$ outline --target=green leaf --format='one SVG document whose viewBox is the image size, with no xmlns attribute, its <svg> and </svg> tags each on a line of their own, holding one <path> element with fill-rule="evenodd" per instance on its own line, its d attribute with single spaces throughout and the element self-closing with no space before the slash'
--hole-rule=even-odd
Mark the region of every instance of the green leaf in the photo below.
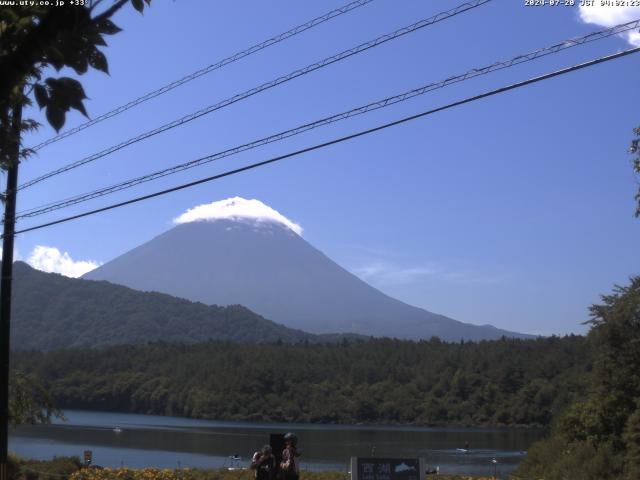
<svg viewBox="0 0 640 480">
<path fill-rule="evenodd" d="M 37 130 L 41 125 L 40 123 L 32 119 L 26 119 L 22 121 L 21 130 L 21 131 L 25 131 L 32 132 Z"/>
<path fill-rule="evenodd" d="M 75 70 L 77 74 L 81 75 L 87 72 L 89 64 L 88 58 L 85 56 L 79 56 L 70 62 L 70 66 Z"/>
<path fill-rule="evenodd" d="M 34 85 L 34 95 L 39 107 L 41 109 L 47 105 L 49 101 L 49 95 L 45 86 L 39 83 Z"/>
<path fill-rule="evenodd" d="M 56 47 L 52 46 L 48 46 L 45 50 L 46 62 L 53 66 L 57 71 L 61 70 L 64 66 L 64 56 Z"/>
<path fill-rule="evenodd" d="M 93 68 L 101 71 L 105 73 L 109 74 L 107 58 L 102 52 L 95 48 L 89 55 L 88 59 L 89 63 Z"/>
<path fill-rule="evenodd" d="M 92 26 L 87 27 L 87 31 L 84 35 L 85 40 L 92 45 L 107 46 L 106 42 L 96 27 L 92 25 Z"/>
<path fill-rule="evenodd" d="M 57 106 L 52 104 L 48 104 L 46 111 L 46 116 L 48 121 L 54 129 L 58 132 L 64 126 L 65 120 L 65 111 Z"/>
<path fill-rule="evenodd" d="M 72 108 L 80 112 L 86 117 L 88 118 L 88 114 L 84 106 L 82 99 L 87 97 L 82 96 L 82 97 L 78 95 L 79 96 L 73 95 L 75 96 L 70 96 L 68 100 L 68 107 Z"/>
<path fill-rule="evenodd" d="M 67 91 L 74 92 L 80 100 L 88 98 L 85 93 L 81 83 L 73 78 L 65 77 L 61 77 L 59 80 Z"/>
<path fill-rule="evenodd" d="M 131 2 L 133 6 L 138 12 L 142 13 L 144 9 L 144 4 L 143 0 L 131 0 Z"/>
<path fill-rule="evenodd" d="M 87 97 L 81 84 L 77 80 L 67 77 L 62 77 L 58 79 L 50 78 L 45 80 L 50 90 L 50 97 L 48 106 L 66 112 L 72 108 L 77 110 L 87 117 L 88 115 L 82 101 Z"/>
<path fill-rule="evenodd" d="M 111 21 L 107 19 L 105 19 L 95 24 L 101 34 L 111 35 L 115 34 L 123 30 L 118 27 Z"/>
<path fill-rule="evenodd" d="M 88 114 L 86 110 L 82 101 L 80 100 L 74 100 L 74 101 L 70 103 L 71 108 L 73 108 L 77 110 L 83 114 L 86 118 L 89 118 Z"/>
<path fill-rule="evenodd" d="M 57 88 L 62 88 L 68 92 L 72 92 L 82 99 L 87 98 L 83 88 L 81 84 L 78 80 L 68 77 L 60 77 L 56 83 Z"/>
<path fill-rule="evenodd" d="M 107 43 L 102 36 L 98 33 L 96 33 L 96 35 L 91 37 L 90 40 L 94 45 L 105 46 L 107 46 Z"/>
</svg>

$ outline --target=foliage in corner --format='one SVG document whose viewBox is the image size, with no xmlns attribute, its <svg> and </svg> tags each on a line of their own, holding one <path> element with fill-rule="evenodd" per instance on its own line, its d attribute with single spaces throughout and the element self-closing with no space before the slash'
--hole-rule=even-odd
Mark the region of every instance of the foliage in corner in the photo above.
<svg viewBox="0 0 640 480">
<path fill-rule="evenodd" d="M 637 480 L 640 476 L 640 277 L 631 278 L 630 286 L 616 286 L 613 293 L 602 297 L 602 304 L 591 306 L 592 324 L 589 339 L 597 350 L 590 390 L 585 399 L 572 405 L 558 421 L 550 438 L 532 446 L 516 474 L 527 477 L 544 478 L 575 478 L 600 480 L 613 479 Z"/>
<path fill-rule="evenodd" d="M 638 127 L 633 130 L 635 137 L 632 141 L 631 145 L 629 150 L 630 154 L 634 155 L 633 164 L 634 173 L 638 178 L 640 184 L 640 127 Z M 636 203 L 636 207 L 635 216 L 640 218 L 640 187 L 635 196 Z"/>
<path fill-rule="evenodd" d="M 21 424 L 49 423 L 52 417 L 63 418 L 62 412 L 55 407 L 53 397 L 33 375 L 28 375 L 22 372 L 14 371 L 10 377 L 9 416 L 11 424 L 15 426 Z"/>
<path fill-rule="evenodd" d="M 39 2 L 22 2 L 18 5 L 0 5 L 0 111 L 0 168 L 5 170 L 32 153 L 29 149 L 23 149 L 21 143 L 21 133 L 35 130 L 41 125 L 32 119 L 22 119 L 22 106 L 33 104 L 29 96 L 34 98 L 40 108 L 45 110 L 47 121 L 57 132 L 63 127 L 68 111 L 74 109 L 88 116 L 83 102 L 87 97 L 80 82 L 73 78 L 48 74 L 67 68 L 74 70 L 77 75 L 83 75 L 90 67 L 108 74 L 108 63 L 105 55 L 98 47 L 107 46 L 104 36 L 118 33 L 121 29 L 111 21 L 111 17 L 130 1 L 135 9 L 142 13 L 145 3 L 149 5 L 151 0 L 115 0 L 101 11 L 96 10 L 106 0 L 94 0 L 82 5 L 59 8 L 43 5 Z M 13 424 L 48 422 L 52 415 L 58 415 L 51 397 L 44 388 L 34 377 L 14 372 L 11 380 L 9 406 L 11 420 Z M 4 204 L 7 195 L 1 194 L 0 199 Z"/>
<path fill-rule="evenodd" d="M 32 103 L 29 97 L 32 95 L 39 107 L 45 110 L 47 120 L 57 132 L 64 126 L 67 112 L 74 109 L 87 116 L 83 102 L 87 97 L 79 80 L 65 76 L 46 76 L 51 69 L 58 73 L 64 68 L 70 68 L 78 75 L 83 75 L 90 67 L 108 74 L 108 64 L 106 56 L 99 48 L 107 45 L 104 37 L 122 31 L 110 18 L 129 1 L 137 11 L 143 12 L 145 4 L 149 5 L 151 0 L 117 0 L 98 14 L 95 9 L 105 0 L 96 0 L 85 6 L 76 6 L 65 8 L 55 8 L 37 5 L 5 6 L 0 7 L 0 70 L 2 74 L 0 78 L 0 167 L 5 168 L 11 161 L 7 152 L 16 141 L 15 132 L 11 127 L 10 116 L 15 107 Z M 32 120 L 25 120 L 21 131 L 38 128 L 38 124 Z M 20 156 L 24 157 L 32 152 L 22 151 Z"/>
</svg>

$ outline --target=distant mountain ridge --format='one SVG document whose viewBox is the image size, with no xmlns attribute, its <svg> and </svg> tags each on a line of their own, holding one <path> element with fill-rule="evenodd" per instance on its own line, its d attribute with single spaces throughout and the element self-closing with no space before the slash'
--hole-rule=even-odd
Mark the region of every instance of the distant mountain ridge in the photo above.
<svg viewBox="0 0 640 480">
<path fill-rule="evenodd" d="M 180 343 L 197 343 L 212 339 L 249 343 L 272 343 L 280 340 L 287 343 L 309 342 L 313 343 L 337 341 L 345 337 L 338 335 L 319 336 L 284 327 L 262 317 L 239 305 L 223 307 L 205 305 L 159 293 L 140 292 L 120 285 L 69 278 L 58 274 L 46 273 L 34 269 L 22 262 L 15 262 L 14 267 L 14 284 L 12 302 L 12 349 L 50 351 L 64 348 L 93 347 L 124 344 L 142 344 L 153 341 Z"/>
<path fill-rule="evenodd" d="M 337 264 L 281 223 L 242 218 L 192 222 L 181 224 L 88 273 L 83 278 L 93 280 L 104 280 L 142 291 L 156 291 L 208 304 L 226 305 L 240 304 L 276 322 L 311 333 L 350 332 L 366 335 L 419 340 L 436 336 L 446 341 L 498 339 L 502 336 L 528 338 L 533 336 L 498 329 L 489 325 L 479 326 L 461 322 L 404 303 L 388 296 L 369 285 Z"/>
</svg>

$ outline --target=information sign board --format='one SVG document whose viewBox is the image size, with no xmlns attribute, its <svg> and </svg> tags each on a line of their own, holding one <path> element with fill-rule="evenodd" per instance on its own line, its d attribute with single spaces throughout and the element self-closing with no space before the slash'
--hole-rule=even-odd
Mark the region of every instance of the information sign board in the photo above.
<svg viewBox="0 0 640 480">
<path fill-rule="evenodd" d="M 426 468 L 424 459 L 414 458 L 383 458 L 373 457 L 369 458 L 359 457 L 351 457 L 351 480 L 421 480 L 424 476 Z"/>
</svg>

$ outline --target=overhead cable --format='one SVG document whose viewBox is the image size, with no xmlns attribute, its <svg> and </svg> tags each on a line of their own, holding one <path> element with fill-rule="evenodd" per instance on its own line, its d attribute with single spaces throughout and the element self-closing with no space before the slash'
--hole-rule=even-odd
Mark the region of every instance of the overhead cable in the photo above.
<svg viewBox="0 0 640 480">
<path fill-rule="evenodd" d="M 393 105 L 444 87 L 493 72 L 524 63 L 574 47 L 622 33 L 634 29 L 640 28 L 640 19 L 551 45 L 547 47 L 516 56 L 508 60 L 496 62 L 484 67 L 471 69 L 464 73 L 435 82 L 343 112 L 336 114 L 238 146 L 122 182 L 27 210 L 18 213 L 16 219 L 34 217 L 110 194 L 144 183 L 234 155 L 297 135 L 310 130 Z"/>
<path fill-rule="evenodd" d="M 476 0 L 459 5 L 452 9 L 433 16 L 374 39 L 302 68 L 231 97 L 134 137 L 77 161 L 71 163 L 26 182 L 19 186 L 18 190 L 24 189 L 55 176 L 87 164 L 151 137 L 185 124 L 201 117 L 284 83 L 355 55 L 421 29 L 473 9 L 490 2 L 491 0 Z"/>
<path fill-rule="evenodd" d="M 556 77 L 572 72 L 617 59 L 640 51 L 640 46 L 569 67 L 496 89 L 433 109 L 409 116 L 365 130 L 279 156 L 190 182 L 179 185 L 174 187 L 81 213 L 16 231 L 13 235 L 24 233 L 67 222 L 96 214 L 164 195 L 254 169 L 307 153 L 325 148 L 329 146 L 341 143 L 424 117 L 462 105 Z"/>
<path fill-rule="evenodd" d="M 170 91 L 191 81 L 242 59 L 301 33 L 325 22 L 370 3 L 375 0 L 356 0 L 277 35 L 261 42 L 183 77 L 105 113 L 84 123 L 48 139 L 30 149 L 36 151 L 79 132 L 83 130 L 115 116 L 143 103 Z"/>
</svg>

